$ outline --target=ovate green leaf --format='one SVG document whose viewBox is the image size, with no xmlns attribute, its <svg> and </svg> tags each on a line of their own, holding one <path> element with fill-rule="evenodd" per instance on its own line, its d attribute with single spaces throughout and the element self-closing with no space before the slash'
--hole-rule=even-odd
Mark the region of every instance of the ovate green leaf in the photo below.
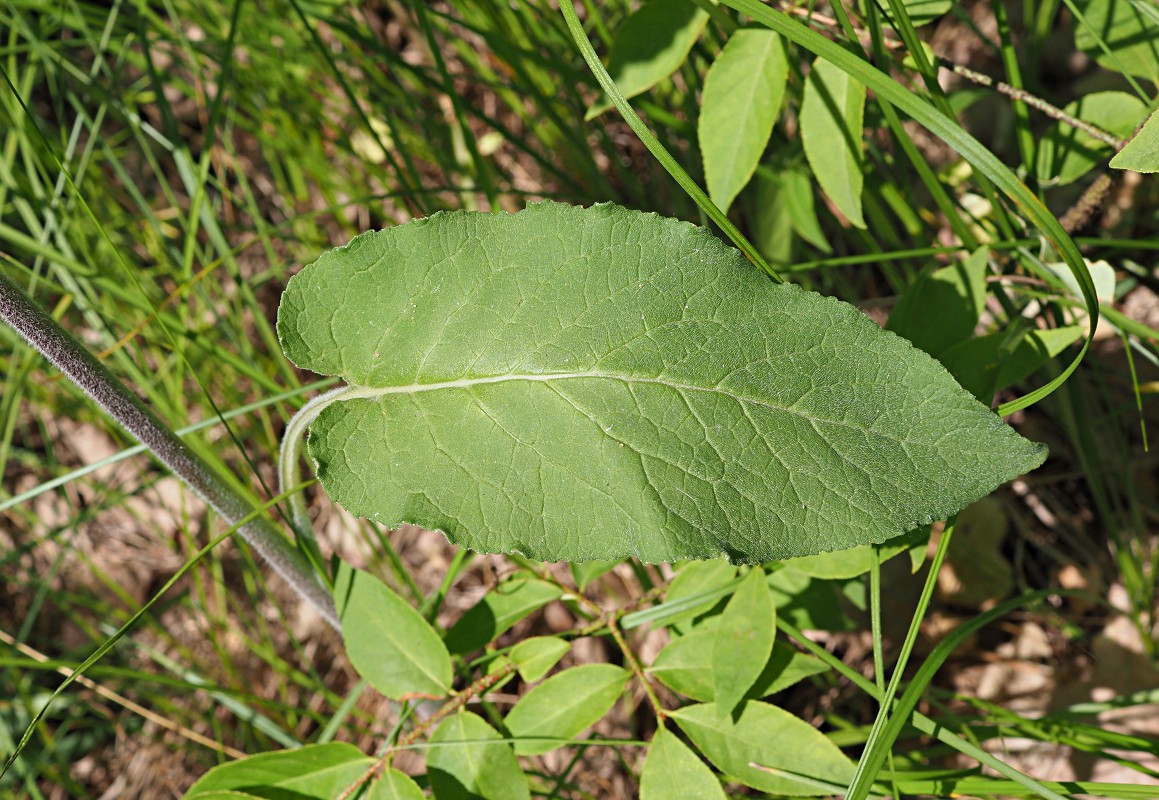
<svg viewBox="0 0 1159 800">
<path fill-rule="evenodd" d="M 1063 185 L 1071 183 L 1099 164 L 1111 153 L 1111 145 L 1091 137 L 1085 132 L 1058 121 L 1047 133 L 1039 145 L 1037 159 L 1037 172 L 1040 181 Z M 1129 138 L 1147 114 L 1147 106 L 1139 98 L 1125 92 L 1109 91 L 1089 94 L 1065 106 L 1064 113 L 1089 122 L 1118 137 Z"/>
<path fill-rule="evenodd" d="M 708 190 L 711 198 L 723 211 L 727 211 L 735 197 L 751 178 L 770 137 L 781 103 L 788 74 L 788 64 L 782 38 L 766 28 L 740 29 L 732 35 L 706 75 L 698 126 L 698 132 Z"/>
<path fill-rule="evenodd" d="M 1109 163 L 1112 168 L 1131 170 L 1142 173 L 1152 173 L 1159 172 L 1159 114 L 1153 112 L 1143 126 L 1128 143 Z"/>
<path fill-rule="evenodd" d="M 466 612 L 447 632 L 445 643 L 450 652 L 457 654 L 465 654 L 481 648 L 519 621 L 560 596 L 561 590 L 556 586 L 545 581 L 520 575 L 500 584 L 487 593 L 477 604 Z"/>
<path fill-rule="evenodd" d="M 1083 20 L 1075 19 L 1075 43 L 1077 47 L 1093 57 L 1105 68 L 1159 82 L 1159 13 L 1153 3 L 1138 2 L 1134 0 L 1091 0 L 1078 4 Z"/>
<path fill-rule="evenodd" d="M 746 785 L 772 794 L 794 796 L 823 796 L 841 793 L 853 775 L 854 765 L 835 745 L 809 724 L 777 707 L 756 701 L 745 701 L 738 719 L 720 714 L 712 704 L 693 705 L 671 712 L 672 717 L 698 748 L 718 769 Z M 749 764 L 793 772 L 802 776 L 805 780 L 772 774 Z"/>
<path fill-rule="evenodd" d="M 184 796 L 189 800 L 229 791 L 256 793 L 260 796 L 271 796 L 269 791 L 274 790 L 287 797 L 324 800 L 332 800 L 364 774 L 375 762 L 353 745 L 345 743 L 328 743 L 317 745 L 309 745 L 296 749 L 259 754 L 215 767 L 194 783 Z"/>
<path fill-rule="evenodd" d="M 427 750 L 426 766 L 430 783 L 436 800 L 529 800 L 530 794 L 527 780 L 510 745 L 502 740 L 500 734 L 478 716 L 467 711 L 450 717 L 442 723 L 431 738 L 432 747 Z"/>
<path fill-rule="evenodd" d="M 597 663 L 578 666 L 561 672 L 529 691 L 508 714 L 504 722 L 512 736 L 522 741 L 515 741 L 515 752 L 521 755 L 539 754 L 564 746 L 566 742 L 552 741 L 557 739 L 570 740 L 603 717 L 619 698 L 631 673 L 614 665 Z"/>
<path fill-rule="evenodd" d="M 607 71 L 625 98 L 630 98 L 651 88 L 677 70 L 686 58 L 708 21 L 708 14 L 690 0 L 649 0 L 625 20 L 615 33 L 607 65 Z M 590 120 L 613 107 L 608 97 L 602 96 L 587 112 L 585 119 Z"/>
<path fill-rule="evenodd" d="M 854 227 L 865 228 L 860 202 L 863 185 L 862 162 L 862 128 L 866 91 L 865 86 L 831 63 L 817 58 L 807 79 L 799 117 L 801 137 L 809 164 L 823 191 Z"/>
<path fill-rule="evenodd" d="M 632 554 L 648 562 L 727 556 L 736 561 L 759 562 L 883 541 L 936 518 L 942 518 L 1042 462 L 1045 449 L 1026 441 L 957 386 L 939 364 L 844 303 L 767 280 L 736 251 L 694 225 L 606 205 L 585 209 L 544 202 L 515 215 L 452 212 L 361 236 L 306 268 L 289 283 L 279 308 L 278 331 L 288 357 L 305 369 L 342 376 L 359 391 L 323 409 L 310 431 L 309 450 L 324 486 L 336 501 L 358 516 L 444 531 L 453 542 L 484 552 L 518 552 L 540 560 L 612 559 Z"/>
<path fill-rule="evenodd" d="M 922 274 L 895 307 L 889 318 L 886 327 L 911 341 L 916 346 L 938 359 L 949 348 L 972 336 L 985 304 L 986 287 L 985 280 L 989 250 L 983 246 L 964 261 Z"/>
<path fill-rule="evenodd" d="M 742 581 L 721 614 L 713 630 L 712 667 L 716 707 L 721 714 L 730 714 L 762 673 L 772 651 L 775 634 L 775 611 L 763 570 L 758 566 L 752 568 Z"/>
<path fill-rule="evenodd" d="M 418 612 L 374 576 L 342 564 L 335 582 L 334 593 L 347 654 L 358 673 L 387 697 L 400 699 L 408 695 L 425 695 L 442 696 L 450 693 L 452 667 L 449 654 L 440 637 Z"/>
<path fill-rule="evenodd" d="M 649 746 L 640 781 L 640 800 L 726 800 L 726 796 L 717 778 L 695 753 L 675 735 L 662 726 L 656 732 Z"/>
</svg>

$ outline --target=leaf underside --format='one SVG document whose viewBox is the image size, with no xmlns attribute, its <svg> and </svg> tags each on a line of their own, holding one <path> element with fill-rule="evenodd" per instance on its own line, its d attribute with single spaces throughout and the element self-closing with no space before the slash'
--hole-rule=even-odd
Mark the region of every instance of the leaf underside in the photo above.
<svg viewBox="0 0 1159 800">
<path fill-rule="evenodd" d="M 733 249 L 691 224 L 603 204 L 587 208 L 542 202 L 516 214 L 441 213 L 391 229 L 363 234 L 302 270 L 288 285 L 279 308 L 278 333 L 287 356 L 300 367 L 366 387 L 369 397 L 334 403 L 312 425 L 308 448 L 325 490 L 351 513 L 391 524 L 407 522 L 443 532 L 456 543 L 482 552 L 517 552 L 542 561 L 612 559 L 632 555 L 649 562 L 726 556 L 735 561 L 758 562 L 877 543 L 954 512 L 1043 461 L 1046 450 L 1023 439 L 957 385 L 941 365 L 840 301 L 769 281 Z"/>
</svg>

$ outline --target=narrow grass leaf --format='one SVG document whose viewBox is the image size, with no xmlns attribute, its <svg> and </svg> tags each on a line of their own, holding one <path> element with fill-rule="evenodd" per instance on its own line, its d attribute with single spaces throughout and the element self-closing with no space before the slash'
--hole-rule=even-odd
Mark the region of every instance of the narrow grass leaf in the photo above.
<svg viewBox="0 0 1159 800">
<path fill-rule="evenodd" d="M 566 745 L 554 739 L 572 739 L 605 715 L 619 698 L 631 673 L 615 665 L 596 663 L 573 667 L 554 676 L 528 692 L 505 717 L 504 724 L 515 741 L 515 752 L 520 755 L 531 755 L 544 753 Z"/>
<path fill-rule="evenodd" d="M 713 650 L 714 630 L 698 630 L 672 640 L 657 656 L 647 671 L 670 689 L 699 702 L 712 702 L 714 698 Z M 828 667 L 818 659 L 801 653 L 787 645 L 777 642 L 773 647 L 771 655 L 761 672 L 745 694 L 745 699 L 759 699 L 781 691 L 810 676 L 826 671 Z"/>
<path fill-rule="evenodd" d="M 716 708 L 721 715 L 730 715 L 765 668 L 772 650 L 775 633 L 775 610 L 763 571 L 759 566 L 751 569 L 730 599 L 713 629 L 712 670 Z"/>
<path fill-rule="evenodd" d="M 1110 162 L 1110 167 L 1144 173 L 1152 173 L 1159 172 L 1159 113 L 1153 113 L 1139 131 L 1130 141 Z"/>
<path fill-rule="evenodd" d="M 929 23 L 945 14 L 952 6 L 952 0 L 903 0 L 903 5 L 912 25 L 918 27 Z M 882 9 L 885 15 L 892 23 L 893 17 L 891 8 L 883 2 Z"/>
<path fill-rule="evenodd" d="M 633 555 L 650 562 L 719 557 L 753 563 L 880 542 L 947 515 L 1042 462 L 1045 449 L 1023 439 L 957 386 L 938 363 L 843 303 L 786 285 L 772 285 L 732 249 L 693 225 L 608 205 L 580 208 L 542 202 L 514 215 L 451 212 L 357 237 L 349 246 L 328 253 L 290 280 L 279 310 L 278 331 L 287 355 L 302 368 L 340 376 L 361 389 L 324 408 L 310 430 L 309 449 L 324 487 L 347 511 L 392 524 L 408 522 L 446 533 L 453 542 L 482 552 L 517 552 L 543 561 L 607 559 Z"/>
<path fill-rule="evenodd" d="M 866 91 L 865 86 L 833 64 L 820 58 L 815 60 L 806 82 L 799 118 L 801 137 L 809 164 L 822 189 L 842 214 L 856 227 L 865 228 L 861 199 L 864 180 L 862 170 L 862 129 Z"/>
<path fill-rule="evenodd" d="M 343 564 L 336 578 L 334 592 L 347 653 L 357 672 L 384 695 L 396 700 L 411 695 L 443 696 L 449 694 L 453 675 L 450 656 L 438 634 L 419 613 L 376 577 Z"/>
<path fill-rule="evenodd" d="M 269 753 L 263 753 L 215 767 L 197 780 L 184 796 L 188 800 L 203 799 L 215 793 L 232 791 L 254 793 L 260 796 L 282 795 L 305 799 L 332 800 L 374 764 L 374 759 L 367 757 L 356 746 L 346 743 L 328 743 Z"/>
<path fill-rule="evenodd" d="M 534 682 L 543 678 L 570 649 L 570 643 L 557 637 L 531 637 L 517 644 L 508 654 L 510 659 L 515 663 L 521 678 L 527 682 Z"/>
<path fill-rule="evenodd" d="M 782 38 L 766 28 L 740 29 L 734 32 L 706 74 L 698 125 L 698 133 L 709 196 L 721 210 L 727 212 L 736 196 L 750 180 L 765 149 L 781 106 L 788 74 L 788 63 Z"/>
<path fill-rule="evenodd" d="M 530 800 L 530 793 L 527 780 L 510 745 L 502 740 L 501 735 L 479 717 L 468 711 L 450 717 L 442 723 L 431 738 L 432 747 L 427 751 L 426 763 L 429 781 L 437 800 Z"/>
<path fill-rule="evenodd" d="M 662 726 L 656 732 L 648 748 L 640 780 L 640 800 L 726 800 L 726 796 L 717 777 L 691 749 L 673 733 Z"/>
<path fill-rule="evenodd" d="M 445 643 L 450 652 L 456 654 L 466 654 L 482 648 L 516 623 L 561 595 L 559 587 L 542 580 L 520 575 L 500 584 L 490 591 L 455 623 L 446 634 Z"/>
<path fill-rule="evenodd" d="M 854 775 L 854 765 L 836 746 L 809 724 L 777 707 L 757 701 L 745 701 L 738 719 L 719 714 L 713 704 L 693 705 L 671 712 L 672 717 L 697 747 L 718 769 L 747 786 L 772 794 L 791 796 L 818 796 L 838 794 Z M 750 764 L 789 771 L 805 776 L 808 780 L 803 781 L 753 768 Z M 816 782 L 837 786 L 836 790 L 819 788 Z"/>
<path fill-rule="evenodd" d="M 690 0 L 649 0 L 627 18 L 615 33 L 607 65 L 607 71 L 625 98 L 630 98 L 648 90 L 677 70 L 685 60 L 708 21 L 708 14 Z M 585 119 L 591 120 L 613 107 L 612 102 L 604 95 L 588 109 Z"/>
<path fill-rule="evenodd" d="M 1102 162 L 1112 150 L 1111 145 L 1060 121 L 1049 130 L 1039 143 L 1036 164 L 1036 170 L 1039 181 L 1047 185 L 1064 185 L 1072 183 Z M 1114 136 L 1125 139 L 1131 137 L 1140 123 L 1147 117 L 1148 109 L 1146 104 L 1136 96 L 1120 91 L 1093 92 L 1069 104 L 1063 109 L 1066 114 L 1091 123 Z"/>
</svg>

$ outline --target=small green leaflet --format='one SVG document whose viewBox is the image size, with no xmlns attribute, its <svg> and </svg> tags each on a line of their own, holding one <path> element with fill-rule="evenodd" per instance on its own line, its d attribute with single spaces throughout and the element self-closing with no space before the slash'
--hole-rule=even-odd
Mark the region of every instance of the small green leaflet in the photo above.
<svg viewBox="0 0 1159 800">
<path fill-rule="evenodd" d="M 617 666 L 603 663 L 592 663 L 573 667 L 560 672 L 532 689 L 520 699 L 504 719 L 505 726 L 514 739 L 514 751 L 520 755 L 542 754 L 562 746 L 603 717 L 618 700 L 631 673 Z"/>
<path fill-rule="evenodd" d="M 774 285 L 710 233 L 686 223 L 608 205 L 583 208 L 542 202 L 516 214 L 443 213 L 380 232 L 365 233 L 302 270 L 288 285 L 279 308 L 278 333 L 287 356 L 302 368 L 342 377 L 358 390 L 323 409 L 310 431 L 309 450 L 324 488 L 347 510 L 391 525 L 411 521 L 476 551 L 518 553 L 545 561 L 636 558 L 651 562 L 726 556 L 737 562 L 761 562 L 879 542 L 951 513 L 1043 462 L 1045 448 L 1026 441 L 958 386 L 940 364 L 845 304 L 789 285 Z"/>
<path fill-rule="evenodd" d="M 775 706 L 755 701 L 745 701 L 737 718 L 719 714 L 713 703 L 687 706 L 671 712 L 671 716 L 697 747 L 719 770 L 745 785 L 776 795 L 801 796 L 840 795 L 853 775 L 854 765 L 831 741 L 806 722 Z M 773 774 L 753 764 L 779 771 Z"/>
<path fill-rule="evenodd" d="M 430 739 L 432 746 L 427 751 L 426 763 L 429 781 L 437 800 L 529 800 L 530 794 L 527 779 L 510 745 L 503 741 L 499 733 L 480 717 L 469 712 L 463 712 L 446 718 Z"/>
<path fill-rule="evenodd" d="M 762 569 L 755 565 L 742 581 L 719 617 L 713 632 L 712 670 L 714 683 L 713 695 L 718 712 L 723 716 L 730 715 L 762 673 L 772 652 L 775 634 L 775 609 Z"/>
<path fill-rule="evenodd" d="M 358 673 L 384 695 L 393 699 L 414 695 L 441 697 L 450 693 L 453 675 L 450 657 L 445 646 L 437 633 L 418 612 L 373 575 L 352 568 L 342 562 L 335 580 L 334 594 L 348 656 Z"/>
</svg>

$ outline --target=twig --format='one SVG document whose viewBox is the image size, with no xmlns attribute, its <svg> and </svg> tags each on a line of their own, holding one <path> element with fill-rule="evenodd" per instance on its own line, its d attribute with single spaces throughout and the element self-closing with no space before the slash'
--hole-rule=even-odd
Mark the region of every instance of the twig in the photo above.
<svg viewBox="0 0 1159 800">
<path fill-rule="evenodd" d="M 232 527 L 255 509 L 253 501 L 223 478 L 167 426 L 123 383 L 55 320 L 29 298 L 6 274 L 0 273 L 0 317 L 80 388 L 219 514 Z M 309 563 L 267 516 L 260 516 L 240 526 L 237 531 L 276 571 L 336 629 L 341 628 L 330 592 Z"/>
</svg>

